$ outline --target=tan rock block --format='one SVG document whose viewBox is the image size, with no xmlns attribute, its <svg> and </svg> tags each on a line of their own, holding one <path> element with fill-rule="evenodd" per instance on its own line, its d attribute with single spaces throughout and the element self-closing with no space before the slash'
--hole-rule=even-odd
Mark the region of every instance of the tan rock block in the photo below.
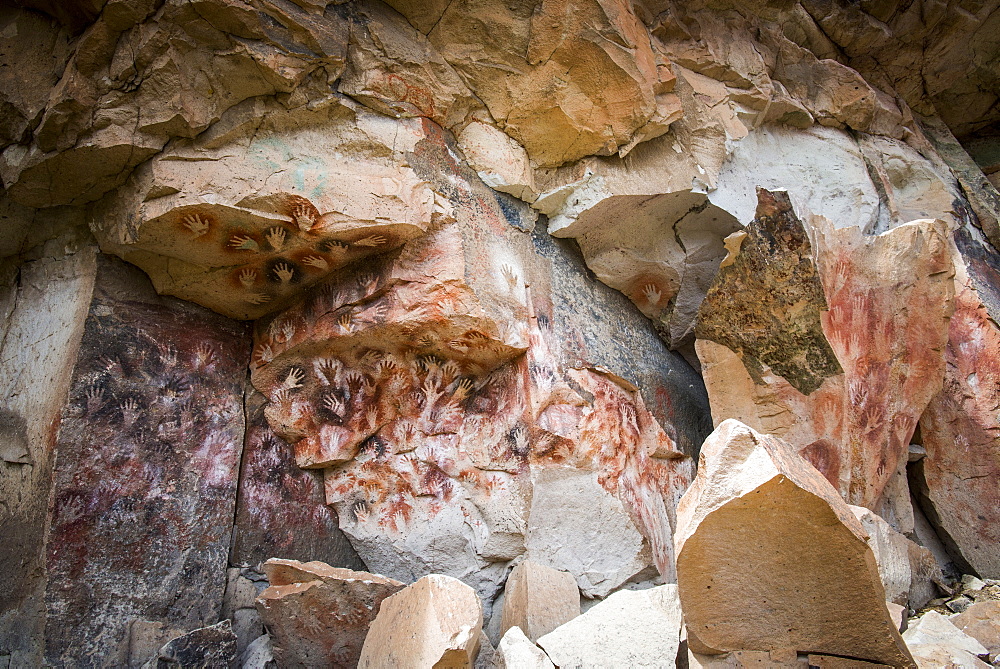
<svg viewBox="0 0 1000 669">
<path fill-rule="evenodd" d="M 716 651 L 796 649 L 886 663 L 896 666 L 912 666 L 912 662 L 887 610 L 875 560 L 862 525 L 827 480 L 784 441 L 760 434 L 735 420 L 727 420 L 703 443 L 697 478 L 678 506 L 678 525 L 676 534 L 678 585 L 689 637 Z"/>
<path fill-rule="evenodd" d="M 441 575 L 433 574 L 424 577 L 382 602 L 382 607 L 371 627 L 358 663 L 359 669 L 421 667 L 459 668 L 472 666 L 477 655 L 482 625 L 482 605 L 474 590 L 457 579 Z"/>
<path fill-rule="evenodd" d="M 370 625 L 377 615 L 384 599 L 406 587 L 402 583 L 379 575 L 333 567 L 321 562 L 302 563 L 294 560 L 270 559 L 263 566 L 271 585 L 257 597 L 257 608 L 270 633 L 274 658 L 283 666 L 318 666 L 351 667 L 356 665 Z"/>
<path fill-rule="evenodd" d="M 516 626 L 533 642 L 565 623 L 580 615 L 580 594 L 574 577 L 570 574 L 526 559 L 518 564 L 511 572 L 506 583 L 502 613 L 501 634 Z"/>
<path fill-rule="evenodd" d="M 539 639 L 538 643 L 556 666 L 588 668 L 606 667 L 649 666 L 673 667 L 679 646 L 681 626 L 681 612 L 676 585 L 670 584 L 643 590 L 621 590 L 612 594 L 581 615 Z"/>
</svg>

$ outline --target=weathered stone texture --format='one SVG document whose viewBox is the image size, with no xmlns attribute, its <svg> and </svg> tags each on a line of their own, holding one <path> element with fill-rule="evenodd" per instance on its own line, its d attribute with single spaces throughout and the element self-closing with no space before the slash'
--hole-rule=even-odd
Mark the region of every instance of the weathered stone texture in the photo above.
<svg viewBox="0 0 1000 669">
<path fill-rule="evenodd" d="M 103 255 L 57 439 L 51 528 L 47 544 L 47 660 L 58 665 L 85 654 L 98 662 L 119 662 L 130 621 L 137 617 L 161 621 L 175 628 L 192 629 L 218 621 L 225 580 L 243 432 L 242 386 L 249 354 L 246 327 L 195 306 L 155 295 L 136 270 Z"/>
<path fill-rule="evenodd" d="M 857 658 L 899 666 L 912 666 L 912 662 L 885 605 L 885 595 L 874 556 L 860 522 L 829 482 L 788 445 L 775 437 L 763 435 L 734 420 L 727 420 L 708 438 L 702 448 L 697 477 L 678 507 L 677 562 L 679 592 L 691 649 L 707 654 L 738 650 L 772 651 L 790 649 Z"/>
<path fill-rule="evenodd" d="M 270 635 L 274 658 L 282 666 L 302 666 L 353 667 L 357 666 L 370 625 L 379 612 L 382 601 L 405 587 L 403 583 L 374 574 L 333 567 L 321 562 L 302 563 L 294 560 L 270 559 L 263 566 L 271 586 L 263 591 L 257 600 L 257 606 Z"/>
</svg>

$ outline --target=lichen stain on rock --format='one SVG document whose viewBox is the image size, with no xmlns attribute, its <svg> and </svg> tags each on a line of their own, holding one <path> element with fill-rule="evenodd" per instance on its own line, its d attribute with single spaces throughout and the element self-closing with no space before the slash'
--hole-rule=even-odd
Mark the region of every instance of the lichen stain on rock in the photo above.
<svg viewBox="0 0 1000 669">
<path fill-rule="evenodd" d="M 794 388 L 807 395 L 819 388 L 825 378 L 841 373 L 841 367 L 822 330 L 820 314 L 827 306 L 805 228 L 793 212 L 787 193 L 758 189 L 758 206 L 756 216 L 749 226 L 739 254 L 729 266 L 721 268 L 700 308 L 696 337 L 717 342 L 742 355 L 749 372 L 758 379 L 762 363 L 787 380 Z"/>
</svg>

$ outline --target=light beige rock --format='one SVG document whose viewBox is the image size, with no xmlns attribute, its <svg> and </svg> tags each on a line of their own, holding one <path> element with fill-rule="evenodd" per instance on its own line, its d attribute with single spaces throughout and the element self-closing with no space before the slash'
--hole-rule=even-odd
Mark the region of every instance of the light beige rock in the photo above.
<svg viewBox="0 0 1000 669">
<path fill-rule="evenodd" d="M 516 626 L 533 642 L 565 623 L 580 615 L 580 594 L 574 577 L 570 574 L 528 560 L 521 562 L 510 572 L 505 588 L 502 612 L 501 635 Z"/>
<path fill-rule="evenodd" d="M 681 612 L 676 585 L 668 584 L 644 590 L 622 590 L 615 592 L 583 614 L 539 639 L 538 643 L 557 667 L 655 666 L 660 667 L 674 667 L 680 640 Z"/>
<path fill-rule="evenodd" d="M 952 624 L 966 634 L 974 638 L 986 648 L 992 656 L 1000 655 L 1000 601 L 996 600 L 977 601 L 963 612 L 948 619 Z"/>
<path fill-rule="evenodd" d="M 553 568 L 564 569 L 574 576 L 581 592 L 588 597 L 603 597 L 652 565 L 652 558 L 647 540 L 643 536 L 620 500 L 600 486 L 595 473 L 584 469 L 553 467 L 533 471 L 533 492 L 528 519 L 527 554 L 530 560 Z"/>
<path fill-rule="evenodd" d="M 426 36 L 407 23 L 403 17 L 379 3 L 358 3 L 351 23 L 346 67 L 339 81 L 338 90 L 380 113 L 395 117 L 424 116 L 447 128 L 460 127 L 473 112 L 484 109 L 456 72 L 427 40 Z"/>
<path fill-rule="evenodd" d="M 678 507 L 678 526 L 676 534 L 678 585 L 691 647 L 717 651 L 795 649 L 844 656 L 902 666 L 911 665 L 910 657 L 889 615 L 875 560 L 860 522 L 821 474 L 778 438 L 762 435 L 735 420 L 724 421 L 702 446 L 698 475 Z"/>
<path fill-rule="evenodd" d="M 527 202 L 533 202 L 538 198 L 538 194 L 530 161 L 526 152 L 517 142 L 495 127 L 484 122 L 474 121 L 466 126 L 458 136 L 458 142 L 469 163 L 477 172 L 485 184 L 498 191 L 509 193 Z"/>
<path fill-rule="evenodd" d="M 554 665 L 545 653 L 528 638 L 519 626 L 513 626 L 506 630 L 497 648 L 493 666 L 497 669 L 554 669 Z"/>
<path fill-rule="evenodd" d="M 263 568 L 271 585 L 257 597 L 257 608 L 270 634 L 272 652 L 275 659 L 281 666 L 319 666 L 352 667 L 357 664 L 370 625 L 377 615 L 384 600 L 405 587 L 403 583 L 379 575 L 333 567 L 321 562 L 303 563 L 295 560 L 269 559 Z"/>
<path fill-rule="evenodd" d="M 933 555 L 929 549 L 920 546 L 892 528 L 886 521 L 868 509 L 850 505 L 851 510 L 861 523 L 868 536 L 868 542 L 874 553 L 880 576 L 888 601 L 917 611 L 938 594 L 934 583 L 943 583 L 943 577 Z"/>
<path fill-rule="evenodd" d="M 482 605 L 474 590 L 456 579 L 446 576 L 433 574 L 424 577 L 384 601 L 378 615 L 372 624 L 358 663 L 359 669 L 419 667 L 471 667 L 477 655 L 482 624 Z"/>
<path fill-rule="evenodd" d="M 927 611 L 916 623 L 912 622 L 903 637 L 920 669 L 931 669 L 945 666 L 968 669 L 990 666 L 976 656 L 985 655 L 989 652 L 979 641 L 960 630 L 947 618 L 935 611 Z"/>
</svg>

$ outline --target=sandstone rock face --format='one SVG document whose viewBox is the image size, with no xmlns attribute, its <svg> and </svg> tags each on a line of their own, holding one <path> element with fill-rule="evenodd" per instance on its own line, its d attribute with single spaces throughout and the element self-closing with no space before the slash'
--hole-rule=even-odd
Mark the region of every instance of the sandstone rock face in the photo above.
<svg viewBox="0 0 1000 669">
<path fill-rule="evenodd" d="M 676 510 L 711 424 L 734 418 L 791 444 L 859 511 L 889 599 L 915 607 L 948 583 L 911 536 L 929 548 L 944 573 L 997 574 L 997 330 L 1000 308 L 997 34 L 1000 0 L 733 2 L 729 0 L 387 0 L 20 0 L 0 10 L 0 402 L 0 667 L 74 664 L 140 666 L 169 642 L 228 621 L 248 667 L 274 661 L 254 601 L 265 582 L 259 564 L 275 556 L 379 573 L 408 584 L 434 572 L 459 579 L 477 593 L 496 642 L 502 629 L 501 592 L 513 565 L 530 563 L 561 572 L 566 597 L 606 598 L 617 590 L 675 581 Z M 734 650 L 712 662 L 794 666 L 858 661 L 784 647 Z M 869 630 L 887 664 L 908 661 L 867 596 L 834 629 Z M 327 583 L 315 574 L 289 575 L 276 607 L 322 599 Z M 477 629 L 461 642 L 458 663 L 492 664 L 492 648 Z M 850 515 L 840 535 L 857 564 L 865 548 Z M 935 608 L 959 611 L 981 598 L 965 591 Z M 535 640 L 537 609 L 528 596 L 523 632 Z M 275 626 L 275 653 L 289 655 L 288 629 Z M 510 608 L 524 588 L 523 568 L 510 580 Z M 788 566 L 776 561 L 766 583 L 786 582 Z M 834 519 L 814 495 L 801 509 Z M 693 634 L 688 641 L 703 659 L 713 648 Z M 859 587 L 827 583 L 823 594 Z M 549 662 L 528 644 L 531 663 Z"/>
<path fill-rule="evenodd" d="M 612 295 L 568 270 L 566 253 L 553 243 L 528 233 L 533 223 L 530 209 L 490 192 L 469 168 L 457 164 L 446 140 L 427 126 L 408 157 L 413 170 L 448 198 L 456 219 L 363 266 L 352 265 L 308 290 L 296 304 L 257 324 L 252 383 L 269 401 L 264 412 L 275 434 L 293 444 L 297 465 L 324 471 L 327 501 L 336 507 L 341 525 L 368 568 L 408 582 L 432 571 L 466 579 L 490 602 L 503 581 L 504 563 L 528 551 L 531 559 L 572 574 L 589 595 L 602 595 L 651 566 L 669 579 L 673 574 L 671 533 L 673 508 L 692 476 L 691 454 L 703 433 L 697 388 L 681 360 L 659 370 L 622 352 L 664 349 L 649 326 L 627 324 L 615 340 L 587 331 L 577 313 L 577 304 L 611 305 Z M 572 528 L 597 520 L 623 529 L 625 539 L 604 535 L 611 558 L 589 559 L 593 549 Z M 579 490 L 578 503 L 566 512 L 547 491 L 565 484 Z M 596 499 L 608 512 L 595 519 L 589 510 Z M 561 545 L 550 541 L 556 531 L 567 535 Z M 450 176 L 437 169 L 441 163 L 452 165 Z"/>
<path fill-rule="evenodd" d="M 703 648 L 711 651 L 801 649 L 900 666 L 913 666 L 907 650 L 890 618 L 873 553 L 861 524 L 827 480 L 784 441 L 760 434 L 735 420 L 727 420 L 707 439 L 701 450 L 698 475 L 678 507 L 677 560 L 679 594 L 692 650 Z M 752 602 L 767 601 L 767 610 L 752 616 Z"/>
<path fill-rule="evenodd" d="M 416 666 L 471 667 L 477 654 L 482 624 L 482 605 L 474 590 L 456 579 L 440 575 L 428 575 L 383 601 L 378 615 L 372 624 L 357 666 L 363 669 L 371 667 L 411 667 Z"/>
<path fill-rule="evenodd" d="M 97 661 L 113 663 L 131 618 L 142 617 L 189 630 L 218 621 L 226 569 L 244 427 L 242 401 L 245 367 L 249 358 L 246 327 L 193 305 L 156 296 L 137 270 L 103 255 L 57 439 L 51 526 L 47 553 L 48 661 L 58 664 L 86 654 Z"/>
<path fill-rule="evenodd" d="M 502 613 L 501 634 L 506 634 L 512 627 L 518 627 L 521 633 L 533 642 L 554 629 L 580 615 L 580 595 L 576 582 L 571 574 L 555 570 L 525 559 L 510 572 L 505 588 Z"/>
<path fill-rule="evenodd" d="M 45 258 L 21 266 L 19 277 L 6 275 L 2 291 L 3 337 L 0 347 L 0 382 L 3 394 L 3 447 L 0 456 L 0 492 L 6 502 L 0 513 L 6 541 L 0 542 L 0 558 L 6 566 L 0 583 L 6 596 L 0 610 L 0 641 L 12 664 L 28 666 L 39 664 L 44 650 L 45 605 L 44 597 L 45 541 L 46 516 L 55 454 L 50 446 L 57 437 L 60 412 L 73 381 L 74 362 L 82 339 L 97 270 L 93 249 L 57 259 Z"/>
<path fill-rule="evenodd" d="M 321 562 L 302 563 L 294 560 L 270 559 L 263 565 L 271 586 L 257 598 L 257 606 L 270 635 L 274 659 L 282 666 L 314 666 L 353 667 L 357 665 L 370 625 L 377 615 L 384 600 L 405 587 L 403 583 L 374 574 L 333 567 Z"/>
<path fill-rule="evenodd" d="M 494 663 L 495 669 L 513 669 L 517 668 L 532 669 L 554 669 L 554 665 L 544 652 L 530 640 L 518 626 L 513 626 L 506 631 L 497 648 Z"/>
<path fill-rule="evenodd" d="M 681 610 L 676 585 L 663 585 L 651 589 L 634 591 L 622 590 L 614 593 L 582 615 L 563 625 L 539 639 L 538 643 L 556 666 L 592 667 L 609 666 L 652 666 L 673 667 L 679 644 L 681 625 Z"/>
<path fill-rule="evenodd" d="M 326 503 L 322 472 L 300 469 L 296 464 L 292 447 L 274 434 L 264 415 L 266 401 L 259 393 L 251 392 L 245 400 L 247 425 L 230 559 L 231 564 L 257 565 L 274 555 L 282 555 L 288 559 L 313 560 L 356 569 L 364 569 L 364 565 L 339 527 L 337 515 Z"/>
<path fill-rule="evenodd" d="M 824 218 L 812 217 L 808 229 L 794 219 L 788 199 L 761 192 L 757 218 L 750 228 L 767 235 L 767 242 L 748 236 L 733 264 L 721 270 L 700 312 L 697 347 L 717 423 L 732 416 L 761 431 L 781 436 L 815 464 L 849 502 L 876 510 L 896 525 L 905 511 L 894 507 L 888 486 L 906 461 L 909 440 L 923 411 L 937 390 L 944 368 L 943 349 L 952 308 L 952 267 L 943 221 L 916 221 L 867 239 L 857 228 L 834 229 Z M 782 291 L 775 291 L 750 268 L 761 266 L 785 277 Z M 732 332 L 724 324 L 730 308 L 744 314 L 745 326 Z M 787 221 L 797 233 L 783 238 L 776 235 L 779 221 Z M 804 230 L 813 229 L 815 252 Z M 896 261 L 901 255 L 913 259 L 903 267 Z M 770 353 L 785 347 L 785 355 Z M 921 309 L 905 308 L 920 303 Z"/>
<path fill-rule="evenodd" d="M 921 462 L 927 509 L 931 512 L 960 561 L 983 577 L 1000 577 L 1000 562 L 998 518 L 1000 499 L 996 484 L 1000 463 L 1000 368 L 996 353 L 1000 348 L 1000 328 L 996 325 L 1000 311 L 1000 257 L 995 250 L 965 229 L 955 235 L 955 313 L 950 322 L 945 358 L 947 363 L 944 386 L 921 418 L 921 430 L 927 455 Z"/>
</svg>

